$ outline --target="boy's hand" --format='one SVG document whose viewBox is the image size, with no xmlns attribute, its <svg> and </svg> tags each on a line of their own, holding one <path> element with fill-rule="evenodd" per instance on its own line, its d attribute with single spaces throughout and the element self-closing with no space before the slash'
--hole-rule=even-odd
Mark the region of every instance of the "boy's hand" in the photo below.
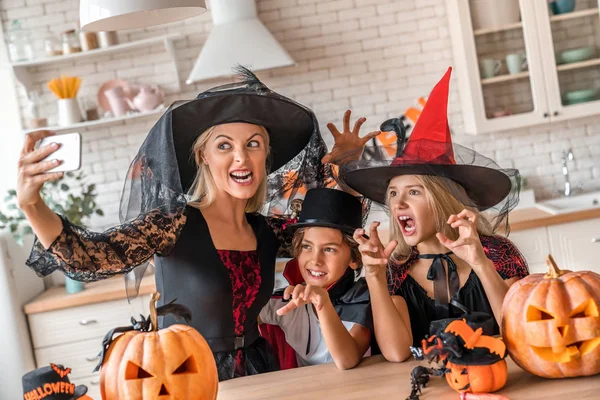
<svg viewBox="0 0 600 400">
<path fill-rule="evenodd" d="M 277 314 L 281 316 L 285 315 L 291 311 L 306 304 L 312 303 L 316 307 L 317 312 L 323 309 L 323 306 L 330 302 L 329 293 L 321 287 L 310 285 L 298 285 L 294 286 L 289 286 L 285 289 L 283 297 L 285 301 L 291 298 L 288 304 L 277 310 Z"/>
</svg>

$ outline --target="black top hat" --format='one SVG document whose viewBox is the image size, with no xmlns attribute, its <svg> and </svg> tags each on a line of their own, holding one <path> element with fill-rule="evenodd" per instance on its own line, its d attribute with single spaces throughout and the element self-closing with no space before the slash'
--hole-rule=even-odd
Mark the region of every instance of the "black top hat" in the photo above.
<svg viewBox="0 0 600 400">
<path fill-rule="evenodd" d="M 291 229 L 313 226 L 335 228 L 351 235 L 358 229 L 362 227 L 362 204 L 357 198 L 348 193 L 339 190 L 326 188 L 316 188 L 308 191 L 305 196 L 297 223 L 287 226 Z"/>
<path fill-rule="evenodd" d="M 27 373 L 22 378 L 22 383 L 24 395 L 24 400 L 38 399 L 51 400 L 74 400 L 78 399 L 86 394 L 88 389 L 85 385 L 80 385 L 76 386 L 69 381 L 68 375 L 71 371 L 70 367 L 65 369 L 62 365 L 51 364 L 48 366 L 42 367 Z"/>
</svg>

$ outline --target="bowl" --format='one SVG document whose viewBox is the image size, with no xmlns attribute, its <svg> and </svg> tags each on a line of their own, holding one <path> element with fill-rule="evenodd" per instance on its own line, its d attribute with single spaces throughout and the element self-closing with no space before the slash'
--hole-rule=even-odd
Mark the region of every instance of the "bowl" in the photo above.
<svg viewBox="0 0 600 400">
<path fill-rule="evenodd" d="M 554 0 L 550 3 L 550 7 L 552 11 L 555 15 L 563 14 L 571 12 L 575 9 L 575 0 Z"/>
<path fill-rule="evenodd" d="M 580 47 L 582 48 L 577 48 L 565 50 L 560 53 L 559 58 L 560 62 L 565 64 L 578 62 L 582 61 L 587 60 L 592 56 L 592 47 Z"/>
<path fill-rule="evenodd" d="M 565 99 L 568 104 L 575 104 L 595 100 L 597 95 L 597 89 L 584 89 L 582 90 L 570 91 L 565 94 Z"/>
</svg>

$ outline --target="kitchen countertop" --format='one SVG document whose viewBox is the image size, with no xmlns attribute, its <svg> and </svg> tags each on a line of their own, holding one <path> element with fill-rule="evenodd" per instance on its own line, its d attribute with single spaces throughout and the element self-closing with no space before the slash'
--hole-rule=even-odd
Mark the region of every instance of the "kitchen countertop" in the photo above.
<svg viewBox="0 0 600 400">
<path fill-rule="evenodd" d="M 125 285 L 124 276 L 120 275 L 115 277 L 100 281 L 85 284 L 85 290 L 72 294 L 67 293 L 64 286 L 53 287 L 45 291 L 23 307 L 26 315 L 80 306 L 97 303 L 116 300 L 126 299 Z M 153 293 L 156 289 L 154 273 L 144 277 L 140 285 L 139 296 Z M 287 260 L 282 259 L 276 263 L 276 272 L 282 272 Z"/>
<path fill-rule="evenodd" d="M 410 373 L 416 365 L 427 365 L 426 361 L 410 361 L 403 363 L 388 363 L 380 356 L 372 356 L 364 359 L 358 367 L 345 371 L 339 370 L 333 363 L 282 371 L 247 377 L 233 379 L 219 384 L 218 400 L 262 400 L 275 399 L 279 400 L 306 399 L 350 400 L 355 399 L 405 399 L 411 392 Z M 600 391 L 600 375 L 590 377 L 554 380 L 540 378 L 522 370 L 507 357 L 508 371 L 508 381 L 505 387 L 497 392 L 512 400 L 527 399 L 561 400 L 570 399 L 597 399 Z M 458 394 L 449 387 L 445 378 L 432 377 L 421 395 L 421 400 L 458 400 Z"/>
<path fill-rule="evenodd" d="M 573 222 L 595 218 L 600 218 L 600 208 L 597 208 L 573 212 L 554 215 L 545 211 L 535 208 L 529 208 L 512 211 L 509 215 L 509 220 L 511 231 L 516 231 L 530 229 L 545 226 Z"/>
</svg>

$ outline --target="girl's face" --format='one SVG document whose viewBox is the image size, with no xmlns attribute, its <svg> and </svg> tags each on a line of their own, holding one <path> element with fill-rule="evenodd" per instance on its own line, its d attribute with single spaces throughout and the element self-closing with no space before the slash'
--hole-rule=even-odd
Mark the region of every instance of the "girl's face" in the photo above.
<svg viewBox="0 0 600 400">
<path fill-rule="evenodd" d="M 332 284 L 338 281 L 344 274 L 349 266 L 354 269 L 359 265 L 351 261 L 351 251 L 349 246 L 343 241 L 342 232 L 337 229 L 321 227 L 311 227 L 305 229 L 300 251 L 297 257 L 300 272 L 306 283 L 312 285 L 327 288 Z"/>
<path fill-rule="evenodd" d="M 414 246 L 434 236 L 437 232 L 436 226 L 432 211 L 429 205 L 425 190 L 419 180 L 413 175 L 403 175 L 395 177 L 390 181 L 387 193 L 389 204 L 391 217 L 395 223 L 399 226 L 405 241 L 409 246 Z"/>
<path fill-rule="evenodd" d="M 239 199 L 250 199 L 255 195 L 261 182 L 265 179 L 266 171 L 267 148 L 265 138 L 265 130 L 257 125 L 246 123 L 226 123 L 215 127 L 202 153 L 203 162 L 207 164 L 214 180 L 216 187 Z"/>
</svg>

